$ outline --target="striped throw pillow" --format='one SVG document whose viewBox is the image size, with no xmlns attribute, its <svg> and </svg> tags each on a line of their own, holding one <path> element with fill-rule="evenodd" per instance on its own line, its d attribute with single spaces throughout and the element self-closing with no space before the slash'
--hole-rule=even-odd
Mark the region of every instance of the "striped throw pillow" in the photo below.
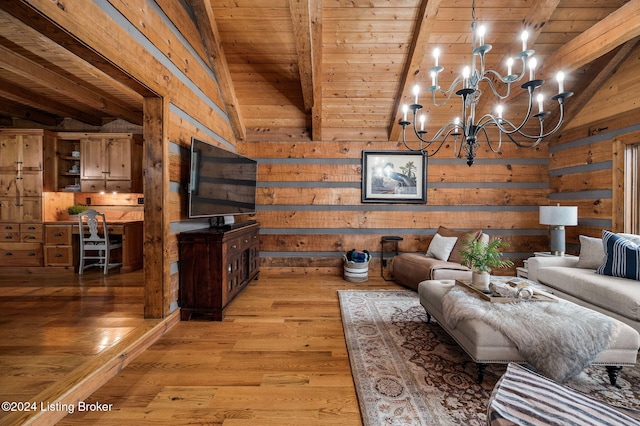
<svg viewBox="0 0 640 426">
<path fill-rule="evenodd" d="M 605 254 L 605 261 L 595 270 L 599 274 L 627 278 L 635 280 L 640 280 L 640 247 L 629 240 L 621 236 L 603 229 L 602 238 Z"/>
<path fill-rule="evenodd" d="M 606 404 L 530 371 L 520 365 L 511 363 L 504 374 L 495 386 L 488 405 L 487 414 L 487 424 L 493 426 L 516 425 L 572 425 L 576 426 L 595 425 L 640 425 L 640 421 Z"/>
</svg>

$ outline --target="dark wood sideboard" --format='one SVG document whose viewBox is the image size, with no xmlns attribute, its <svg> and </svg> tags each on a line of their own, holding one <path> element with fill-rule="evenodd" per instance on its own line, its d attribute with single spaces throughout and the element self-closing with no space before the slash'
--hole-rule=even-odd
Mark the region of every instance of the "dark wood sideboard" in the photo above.
<svg viewBox="0 0 640 426">
<path fill-rule="evenodd" d="M 194 313 L 212 316 L 212 320 L 221 321 L 224 317 L 225 308 L 246 286 L 250 281 L 257 278 L 259 271 L 259 223 L 249 222 L 229 229 L 211 228 L 182 232 L 178 236 L 180 256 L 180 276 L 179 299 L 181 320 L 189 321 Z"/>
</svg>

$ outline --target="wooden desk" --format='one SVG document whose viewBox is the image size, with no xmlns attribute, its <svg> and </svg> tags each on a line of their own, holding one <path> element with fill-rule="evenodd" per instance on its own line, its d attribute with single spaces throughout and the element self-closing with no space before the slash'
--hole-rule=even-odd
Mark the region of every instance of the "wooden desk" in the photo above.
<svg viewBox="0 0 640 426">
<path fill-rule="evenodd" d="M 121 273 L 131 272 L 143 268 L 143 259 L 144 225 L 143 221 L 113 221 L 108 223 L 108 231 L 110 236 L 121 236 L 122 242 L 121 259 L 117 260 L 122 262 Z M 45 259 L 46 266 L 58 266 L 55 259 L 67 259 L 73 266 L 75 271 L 77 271 L 79 260 L 79 225 L 74 221 L 45 222 L 45 230 L 57 228 L 70 230 L 73 236 L 70 256 L 57 256 L 57 258 Z M 64 245 L 48 244 L 45 241 L 45 253 L 48 254 L 52 251 L 56 251 L 64 253 Z"/>
</svg>

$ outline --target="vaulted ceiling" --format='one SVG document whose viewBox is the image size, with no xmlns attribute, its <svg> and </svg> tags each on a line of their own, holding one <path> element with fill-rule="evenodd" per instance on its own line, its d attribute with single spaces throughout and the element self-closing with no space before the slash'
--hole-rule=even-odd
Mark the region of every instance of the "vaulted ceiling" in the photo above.
<svg viewBox="0 0 640 426">
<path fill-rule="evenodd" d="M 441 49 L 439 85 L 445 89 L 471 60 L 471 0 L 189 0 L 193 15 L 209 54 L 234 131 L 239 140 L 399 140 L 402 103 L 413 103 L 412 88 L 416 83 L 423 88 L 422 103 L 428 105 L 424 92 L 431 83 L 428 70 L 434 65 L 433 48 Z M 565 87 L 577 94 L 566 104 L 570 113 L 582 106 L 631 53 L 640 34 L 640 6 L 638 0 L 476 0 L 475 15 L 478 22 L 487 26 L 486 42 L 494 46 L 487 56 L 487 67 L 506 73 L 506 59 L 522 50 L 519 34 L 524 28 L 530 32 L 528 48 L 535 50 L 539 65 L 536 77 L 548 80 L 544 93 L 551 97 L 558 88 L 551 75 L 561 69 L 567 74 Z M 41 32 L 22 22 L 7 1 L 0 8 L 0 124 L 5 124 L 14 116 L 53 126 L 63 116 L 98 125 L 118 117 L 139 125 L 142 119 L 142 90 L 133 90 L 125 75 L 113 75 L 98 57 L 80 59 L 64 40 L 45 37 Z M 429 128 L 439 127 L 459 113 L 459 102 L 453 100 L 443 108 L 426 107 Z M 505 106 L 507 112 L 519 110 L 527 96 L 518 96 Z M 491 101 L 480 107 L 490 111 Z"/>
</svg>

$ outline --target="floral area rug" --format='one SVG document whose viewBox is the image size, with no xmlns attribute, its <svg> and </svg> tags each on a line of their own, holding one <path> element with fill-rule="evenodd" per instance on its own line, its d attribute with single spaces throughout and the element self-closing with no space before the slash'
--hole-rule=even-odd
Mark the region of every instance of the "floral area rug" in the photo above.
<svg viewBox="0 0 640 426">
<path fill-rule="evenodd" d="M 351 366 L 364 426 L 393 425 L 486 425 L 486 405 L 497 381 L 506 370 L 506 365 L 488 365 L 483 384 L 476 384 L 476 365 L 448 334 L 434 321 L 427 323 L 425 309 L 420 305 L 417 293 L 406 290 L 388 290 L 374 291 L 347 290 L 338 292 L 344 329 Z M 605 367 L 589 367 L 567 385 L 611 405 L 640 410 L 640 366 L 623 368 L 618 379 L 617 387 L 610 386 Z"/>
</svg>

